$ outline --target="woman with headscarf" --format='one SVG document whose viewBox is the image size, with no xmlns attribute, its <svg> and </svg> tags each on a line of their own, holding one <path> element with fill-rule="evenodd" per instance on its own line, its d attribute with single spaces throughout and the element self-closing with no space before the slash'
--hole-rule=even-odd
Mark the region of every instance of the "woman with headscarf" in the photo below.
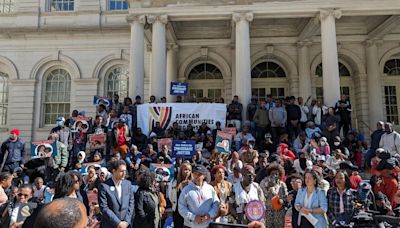
<svg viewBox="0 0 400 228">
<path fill-rule="evenodd" d="M 286 211 L 285 211 L 283 206 L 286 201 L 286 199 L 288 192 L 286 184 L 281 180 L 284 175 L 284 171 L 283 167 L 277 164 L 271 164 L 267 169 L 267 176 L 261 181 L 260 186 L 263 191 L 266 202 L 266 227 L 284 227 L 284 219 Z"/>
<path fill-rule="evenodd" d="M 143 173 L 138 183 L 139 187 L 138 191 L 135 194 L 135 217 L 134 226 L 144 228 L 161 228 L 161 215 L 160 210 L 161 204 L 159 194 L 156 190 L 156 178 L 154 173 L 148 171 Z"/>
<path fill-rule="evenodd" d="M 229 205 L 229 198 L 231 194 L 232 190 L 232 184 L 229 182 L 224 180 L 225 174 L 225 167 L 222 165 L 215 165 L 212 170 L 212 174 L 214 177 L 214 181 L 210 182 L 216 192 L 220 201 L 219 214 L 219 216 L 220 217 L 216 218 L 216 222 L 227 223 L 228 223 Z"/>
</svg>

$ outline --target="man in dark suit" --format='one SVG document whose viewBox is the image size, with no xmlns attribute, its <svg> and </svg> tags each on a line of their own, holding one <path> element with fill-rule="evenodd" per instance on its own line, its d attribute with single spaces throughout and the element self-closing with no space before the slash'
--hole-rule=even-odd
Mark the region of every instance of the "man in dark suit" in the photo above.
<svg viewBox="0 0 400 228">
<path fill-rule="evenodd" d="M 110 162 L 110 169 L 112 173 L 112 177 L 107 180 L 101 184 L 98 197 L 100 209 L 102 213 L 101 225 L 99 226 L 102 228 L 125 228 L 132 227 L 132 222 L 134 218 L 134 195 L 132 186 L 130 182 L 126 180 L 124 180 L 127 168 L 126 163 L 122 160 L 118 160 Z"/>
</svg>

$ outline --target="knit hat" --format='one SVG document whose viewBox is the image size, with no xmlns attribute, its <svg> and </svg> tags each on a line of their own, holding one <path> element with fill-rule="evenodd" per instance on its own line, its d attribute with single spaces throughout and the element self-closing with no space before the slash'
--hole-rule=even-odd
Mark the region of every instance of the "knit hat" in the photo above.
<svg viewBox="0 0 400 228">
<path fill-rule="evenodd" d="M 12 129 L 10 132 L 10 134 L 16 134 L 18 137 L 20 134 L 20 133 L 19 129 L 15 128 L 16 129 Z"/>
</svg>

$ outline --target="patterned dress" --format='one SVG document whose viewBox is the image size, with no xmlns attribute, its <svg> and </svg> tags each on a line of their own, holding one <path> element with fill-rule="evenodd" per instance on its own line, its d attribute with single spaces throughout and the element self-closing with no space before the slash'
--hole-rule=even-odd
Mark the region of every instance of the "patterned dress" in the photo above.
<svg viewBox="0 0 400 228">
<path fill-rule="evenodd" d="M 264 193 L 266 205 L 266 227 L 272 227 L 277 228 L 284 227 L 284 219 L 286 212 L 283 206 L 282 207 L 279 211 L 277 211 L 272 207 L 272 203 L 271 203 L 273 196 L 274 198 L 277 194 L 285 203 L 288 193 L 287 187 L 285 183 L 279 180 L 279 182 L 274 184 L 271 181 L 270 177 L 266 177 L 261 181 L 260 186 Z"/>
</svg>

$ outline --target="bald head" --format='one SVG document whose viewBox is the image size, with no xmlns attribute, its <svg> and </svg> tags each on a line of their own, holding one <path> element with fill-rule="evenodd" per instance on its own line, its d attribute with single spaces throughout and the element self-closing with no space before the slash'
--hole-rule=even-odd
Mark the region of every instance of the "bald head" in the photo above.
<svg viewBox="0 0 400 228">
<path fill-rule="evenodd" d="M 40 211 L 38 215 L 35 223 L 34 228 L 56 228 L 60 227 L 67 228 L 86 228 L 88 223 L 88 219 L 85 206 L 78 200 L 74 198 L 64 197 L 53 201 L 47 205 Z"/>
</svg>

